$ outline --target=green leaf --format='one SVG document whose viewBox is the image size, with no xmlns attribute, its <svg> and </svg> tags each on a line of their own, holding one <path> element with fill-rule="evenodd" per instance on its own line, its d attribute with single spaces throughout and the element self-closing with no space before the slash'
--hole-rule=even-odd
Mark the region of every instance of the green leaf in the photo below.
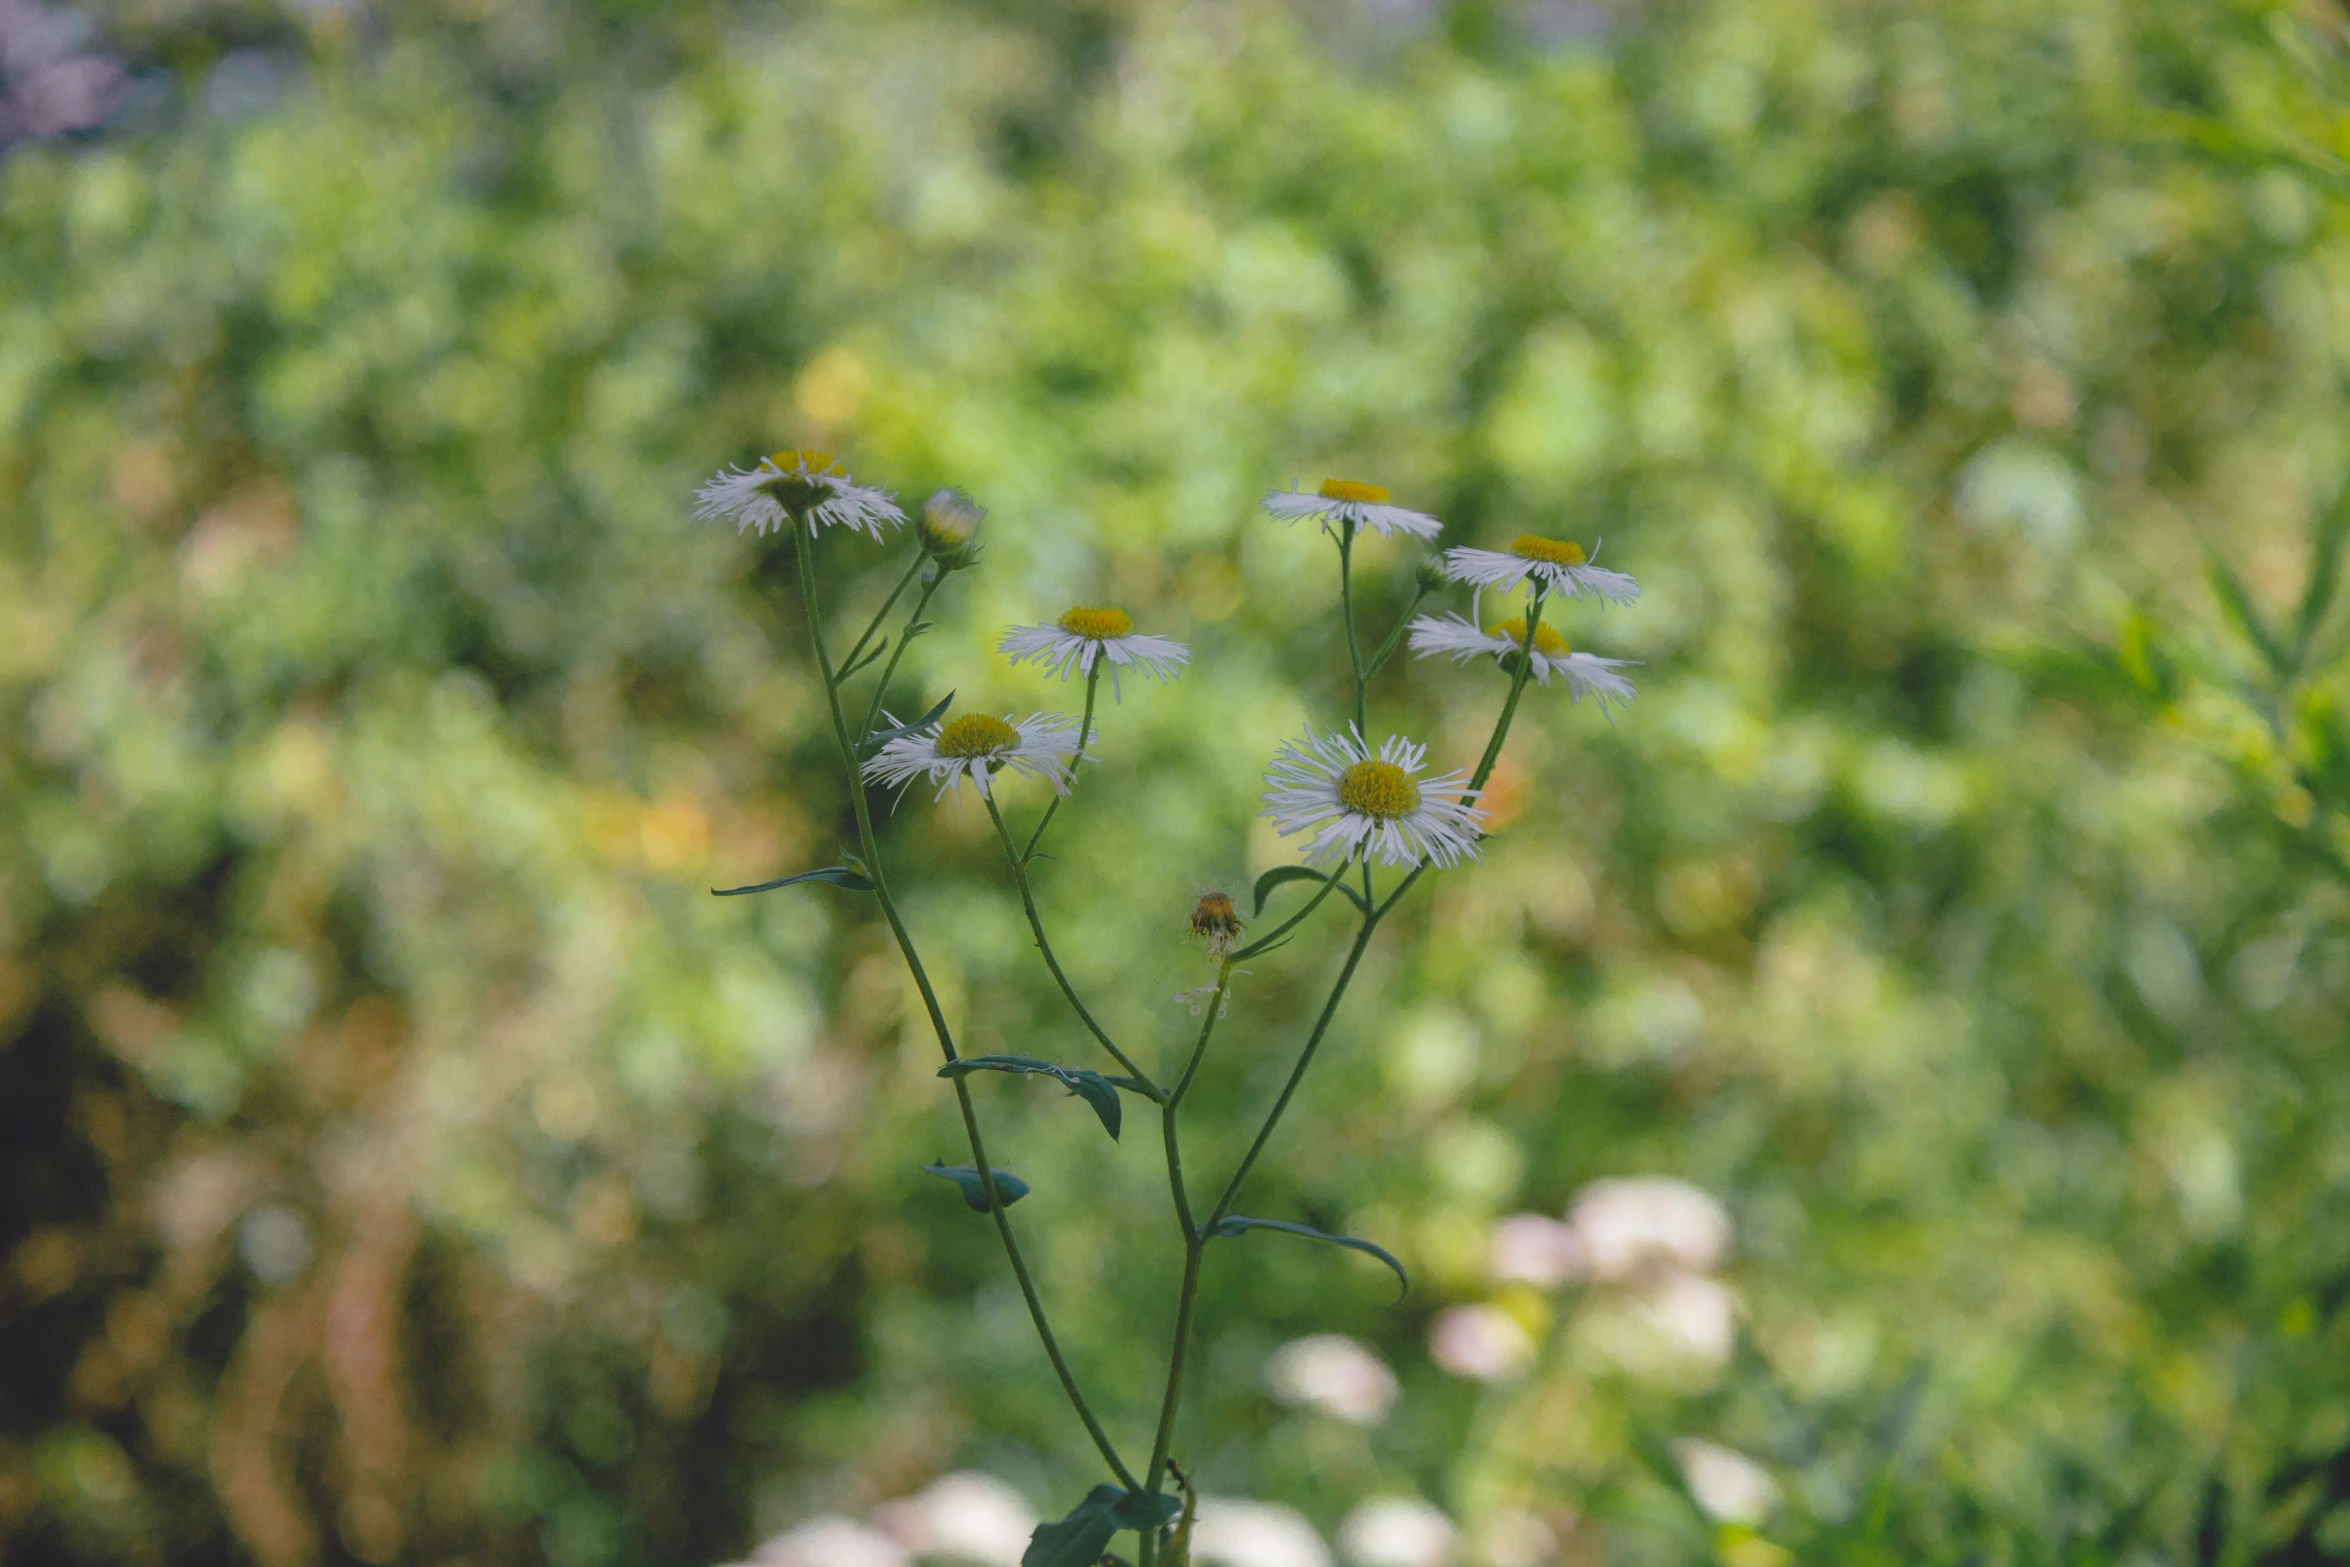
<svg viewBox="0 0 2350 1567">
<path fill-rule="evenodd" d="M 1260 877 L 1255 886 L 1253 914 L 1260 915 L 1271 892 L 1285 883 L 1298 880 L 1329 881 L 1360 909 L 1364 907 L 1361 897 L 1343 882 L 1304 865 L 1289 865 L 1273 868 Z"/>
<path fill-rule="evenodd" d="M 2286 678 L 2292 674 L 2292 660 L 2264 622 L 2237 574 L 2215 550 L 2207 553 L 2207 573 L 2224 612 L 2239 633 L 2252 642 L 2277 677 Z"/>
<path fill-rule="evenodd" d="M 985 1183 L 975 1166 L 946 1166 L 936 1163 L 922 1167 L 924 1172 L 954 1181 L 961 1189 L 965 1203 L 976 1212 L 987 1213 L 992 1211 Z M 1030 1187 L 1018 1177 L 1001 1168 L 992 1168 L 991 1172 L 996 1189 L 1007 1208 L 1029 1194 Z"/>
<path fill-rule="evenodd" d="M 937 721 L 947 711 L 956 694 L 951 690 L 947 696 L 921 717 L 911 722 L 871 732 L 857 747 L 857 756 L 860 761 L 869 760 L 891 741 L 913 733 Z"/>
<path fill-rule="evenodd" d="M 728 889 L 711 889 L 714 896 L 741 896 L 808 882 L 824 882 L 854 891 L 872 891 L 873 883 L 865 877 L 844 866 L 834 866 L 804 872 L 764 883 Z"/>
<path fill-rule="evenodd" d="M 1106 1482 L 1093 1487 L 1082 1502 L 1062 1519 L 1037 1526 L 1021 1559 L 1021 1567 L 1095 1567 L 1115 1535 L 1122 1530 L 1141 1532 L 1162 1526 L 1180 1511 L 1180 1500 L 1168 1494 L 1140 1495 Z"/>
<path fill-rule="evenodd" d="M 1024 1056 L 993 1055 L 963 1058 L 940 1067 L 937 1076 L 955 1079 L 981 1069 L 1052 1077 L 1088 1103 L 1114 1141 L 1120 1137 L 1122 1108 L 1114 1081 L 1088 1069 L 1074 1069 Z"/>
<path fill-rule="evenodd" d="M 1212 1235 L 1229 1238 L 1236 1237 L 1252 1229 L 1270 1229 L 1298 1235 L 1359 1251 L 1376 1258 L 1396 1273 L 1400 1287 L 1396 1301 L 1400 1302 L 1408 1291 L 1408 1277 L 1399 1261 L 1389 1252 L 1375 1244 L 1353 1237 L 1330 1234 L 1301 1223 L 1228 1214 L 1211 1228 Z"/>
<path fill-rule="evenodd" d="M 2305 666 L 2317 632 L 2333 603 L 2339 585 L 2344 547 L 2350 540 L 2350 487 L 2346 487 L 2322 522 L 2313 546 L 2311 573 L 2298 612 L 2294 652 L 2296 667 Z"/>
</svg>

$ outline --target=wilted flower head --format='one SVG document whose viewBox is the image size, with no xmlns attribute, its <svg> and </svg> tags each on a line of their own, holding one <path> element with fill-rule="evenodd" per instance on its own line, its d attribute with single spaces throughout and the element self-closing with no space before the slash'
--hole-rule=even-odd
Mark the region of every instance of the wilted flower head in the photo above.
<svg viewBox="0 0 2350 1567">
<path fill-rule="evenodd" d="M 1342 1552 L 1359 1567 L 1444 1567 L 1454 1553 L 1458 1534 L 1449 1519 L 1433 1505 L 1416 1498 L 1389 1497 L 1365 1501 L 1350 1512 L 1340 1526 L 1339 1536 Z"/>
<path fill-rule="evenodd" d="M 1212 959 L 1221 959 L 1241 934 L 1243 922 L 1230 896 L 1218 889 L 1199 894 L 1189 919 L 1190 935 L 1206 942 Z"/>
<path fill-rule="evenodd" d="M 1568 1215 L 1587 1251 L 1594 1278 L 1611 1283 L 1659 1269 L 1703 1272 L 1715 1267 L 1727 1251 L 1731 1237 L 1729 1218 L 1719 1202 L 1701 1189 L 1669 1176 L 1608 1178 L 1590 1183 L 1576 1196 Z"/>
<path fill-rule="evenodd" d="M 1524 1327 L 1503 1308 L 1488 1303 L 1452 1307 L 1439 1314 L 1430 1332 L 1430 1354 L 1442 1370 L 1480 1382 L 1512 1379 L 1525 1371 L 1535 1358 L 1536 1346 Z"/>
<path fill-rule="evenodd" d="M 1399 1392 L 1396 1376 L 1382 1360 L 1358 1341 L 1340 1334 L 1315 1334 L 1285 1344 L 1267 1360 L 1266 1382 L 1277 1399 L 1291 1406 L 1309 1408 L 1355 1425 L 1373 1425 L 1385 1416 Z"/>
<path fill-rule="evenodd" d="M 972 565 L 979 550 L 975 539 L 987 511 L 962 490 L 951 486 L 936 489 L 925 501 L 916 530 L 921 548 L 948 572 Z"/>
</svg>

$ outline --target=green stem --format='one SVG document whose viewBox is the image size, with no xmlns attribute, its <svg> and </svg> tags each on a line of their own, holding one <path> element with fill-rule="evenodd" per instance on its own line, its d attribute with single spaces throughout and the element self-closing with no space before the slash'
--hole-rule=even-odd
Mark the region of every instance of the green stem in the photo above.
<svg viewBox="0 0 2350 1567">
<path fill-rule="evenodd" d="M 1309 916 L 1331 893 L 1339 889 L 1338 872 L 1325 879 L 1321 887 L 1308 903 L 1270 932 L 1232 954 L 1233 961 L 1239 962 L 1262 953 Z"/>
<path fill-rule="evenodd" d="M 811 540 L 801 537 L 796 548 L 800 586 L 813 654 L 823 677 L 835 736 L 844 765 L 862 853 L 876 898 L 917 987 L 947 1062 L 959 1058 L 933 987 L 889 891 L 870 816 L 870 808 L 822 631 Z M 997 1230 L 1046 1353 L 1073 1406 L 1111 1471 L 1131 1491 L 1136 1483 L 1085 1400 L 1060 1349 L 1016 1241 L 984 1147 L 967 1083 L 958 1077 L 953 1084 L 975 1164 Z M 936 584 L 926 586 L 924 603 Z"/>
<path fill-rule="evenodd" d="M 1365 678 L 1374 677 L 1390 658 L 1405 635 L 1412 617 L 1431 590 L 1424 587 L 1417 590 L 1413 599 L 1365 668 Z"/>
<path fill-rule="evenodd" d="M 1526 615 L 1525 652 L 1520 653 L 1510 689 L 1492 736 L 1469 785 L 1470 791 L 1481 792 L 1498 760 L 1520 700 L 1531 674 L 1531 652 L 1540 623 L 1544 595 L 1538 588 L 1531 601 Z"/>
<path fill-rule="evenodd" d="M 910 635 L 901 635 L 873 690 L 868 706 L 854 739 L 860 745 L 871 732 L 887 689 L 902 656 L 912 639 Z M 919 622 L 925 608 L 943 582 L 945 576 L 942 572 L 926 577 L 914 608 L 909 614 L 907 625 L 909 629 Z M 828 668 L 827 683 L 832 684 Z"/>
<path fill-rule="evenodd" d="M 1085 701 L 1078 747 L 1071 763 L 1071 790 L 1074 786 L 1077 767 L 1085 758 L 1095 707 L 1098 683 L 1104 660 L 1098 656 L 1093 669 L 1088 672 Z M 1023 866 L 1034 858 L 1046 830 L 1066 795 L 1057 791 L 1017 859 Z"/>
<path fill-rule="evenodd" d="M 1050 973 L 1082 1023 L 1129 1075 L 1142 1085 L 1147 1096 L 1163 1103 L 1164 1091 L 1114 1043 L 1081 1000 L 1059 964 L 1043 928 L 1030 883 L 1021 855 L 989 787 L 982 790 L 982 798 L 1002 842 L 1032 935 Z"/>
<path fill-rule="evenodd" d="M 914 558 L 891 592 L 876 611 L 866 628 L 846 655 L 840 660 L 840 669 L 853 670 L 865 648 L 884 618 L 923 564 L 924 555 L 917 549 Z"/>
<path fill-rule="evenodd" d="M 1383 911 L 1365 916 L 1343 966 L 1298 1059 L 1258 1134 L 1224 1189 L 1203 1229 L 1209 1233 L 1229 1213 L 1238 1189 L 1272 1135 L 1307 1070 L 1380 922 Z M 1390 903 L 1418 877 L 1421 869 L 1416 867 L 1391 896 Z"/>
<path fill-rule="evenodd" d="M 1358 639 L 1351 593 L 1351 550 L 1356 531 L 1350 518 L 1341 522 L 1340 540 L 1342 614 L 1355 689 L 1355 728 L 1358 736 L 1367 739 L 1367 679 Z"/>
<path fill-rule="evenodd" d="M 1233 962 L 1228 955 L 1219 961 L 1216 981 L 1194 1049 L 1176 1088 L 1162 1104 L 1162 1129 L 1171 1193 L 1186 1249 L 1167 1382 L 1147 1473 L 1150 1493 L 1156 1495 L 1168 1461 L 1188 1358 L 1188 1348 L 1196 1309 L 1197 1289 L 1206 1236 L 1194 1221 L 1182 1168 L 1177 1120 L 1180 1103 L 1195 1076 L 1221 1014 L 1228 991 Z"/>
</svg>

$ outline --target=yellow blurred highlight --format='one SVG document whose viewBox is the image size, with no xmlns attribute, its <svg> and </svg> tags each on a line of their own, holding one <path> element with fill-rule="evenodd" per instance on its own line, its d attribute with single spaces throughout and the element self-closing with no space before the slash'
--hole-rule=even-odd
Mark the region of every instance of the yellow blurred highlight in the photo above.
<svg viewBox="0 0 2350 1567">
<path fill-rule="evenodd" d="M 818 354 L 804 369 L 794 384 L 793 405 L 803 417 L 828 431 L 838 430 L 853 422 L 864 405 L 872 381 L 863 362 L 846 347 L 835 347 Z"/>
</svg>

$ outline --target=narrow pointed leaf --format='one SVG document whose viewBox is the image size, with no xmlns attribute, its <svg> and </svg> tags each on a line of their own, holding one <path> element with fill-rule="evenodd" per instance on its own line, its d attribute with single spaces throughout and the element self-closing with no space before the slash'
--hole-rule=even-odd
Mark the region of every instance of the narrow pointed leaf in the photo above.
<svg viewBox="0 0 2350 1567">
<path fill-rule="evenodd" d="M 2291 660 L 2265 623 L 2242 582 L 2233 569 L 2215 550 L 2207 555 L 2207 572 L 2223 611 L 2241 635 L 2253 643 L 2274 674 L 2281 678 L 2289 677 L 2292 672 Z"/>
<path fill-rule="evenodd" d="M 844 866 L 834 866 L 804 872 L 759 884 L 727 889 L 711 889 L 714 896 L 736 896 L 757 893 L 806 882 L 823 882 L 854 891 L 872 891 L 873 883 L 865 877 Z"/>
<path fill-rule="evenodd" d="M 2350 543 L 2350 487 L 2346 487 L 2320 526 L 2319 535 L 2313 546 L 2311 572 L 2299 609 L 2294 651 L 2296 665 L 2305 666 L 2317 633 L 2333 603 L 2339 583 L 2345 543 Z"/>
<path fill-rule="evenodd" d="M 951 690 L 947 696 L 919 718 L 908 723 L 874 731 L 858 746 L 857 753 L 860 761 L 872 759 L 889 742 L 913 733 L 937 721 L 947 711 L 956 694 Z"/>
<path fill-rule="evenodd" d="M 1307 880 L 1319 883 L 1333 879 L 1323 873 L 1303 865 L 1288 865 L 1274 868 L 1260 877 L 1255 886 L 1253 914 L 1261 915 L 1268 898 L 1277 887 L 1292 881 Z M 1361 897 L 1342 882 L 1337 882 L 1334 888 L 1362 908 Z"/>
<path fill-rule="evenodd" d="M 1301 1223 L 1234 1215 L 1229 1215 L 1216 1223 L 1210 1233 L 1225 1238 L 1236 1237 L 1252 1229 L 1272 1229 L 1313 1239 L 1359 1251 L 1376 1258 L 1390 1268 L 1399 1279 L 1399 1293 L 1396 1299 L 1399 1303 L 1408 1291 L 1408 1276 L 1399 1261 L 1389 1252 L 1373 1243 L 1349 1236 L 1330 1234 Z"/>
<path fill-rule="evenodd" d="M 961 1190 L 964 1200 L 974 1211 L 985 1214 L 992 1211 L 984 1181 L 976 1167 L 933 1164 L 922 1167 L 924 1172 L 954 1181 Z M 1007 1208 L 1029 1194 L 1029 1185 L 1000 1167 L 991 1170 L 996 1189 Z"/>
<path fill-rule="evenodd" d="M 988 1070 L 1050 1076 L 1088 1103 L 1114 1141 L 1121 1137 L 1122 1109 L 1114 1081 L 1090 1070 L 1069 1068 L 1030 1057 L 993 1055 L 963 1058 L 945 1065 L 937 1072 L 940 1077 L 957 1078 L 975 1071 Z"/>
</svg>

